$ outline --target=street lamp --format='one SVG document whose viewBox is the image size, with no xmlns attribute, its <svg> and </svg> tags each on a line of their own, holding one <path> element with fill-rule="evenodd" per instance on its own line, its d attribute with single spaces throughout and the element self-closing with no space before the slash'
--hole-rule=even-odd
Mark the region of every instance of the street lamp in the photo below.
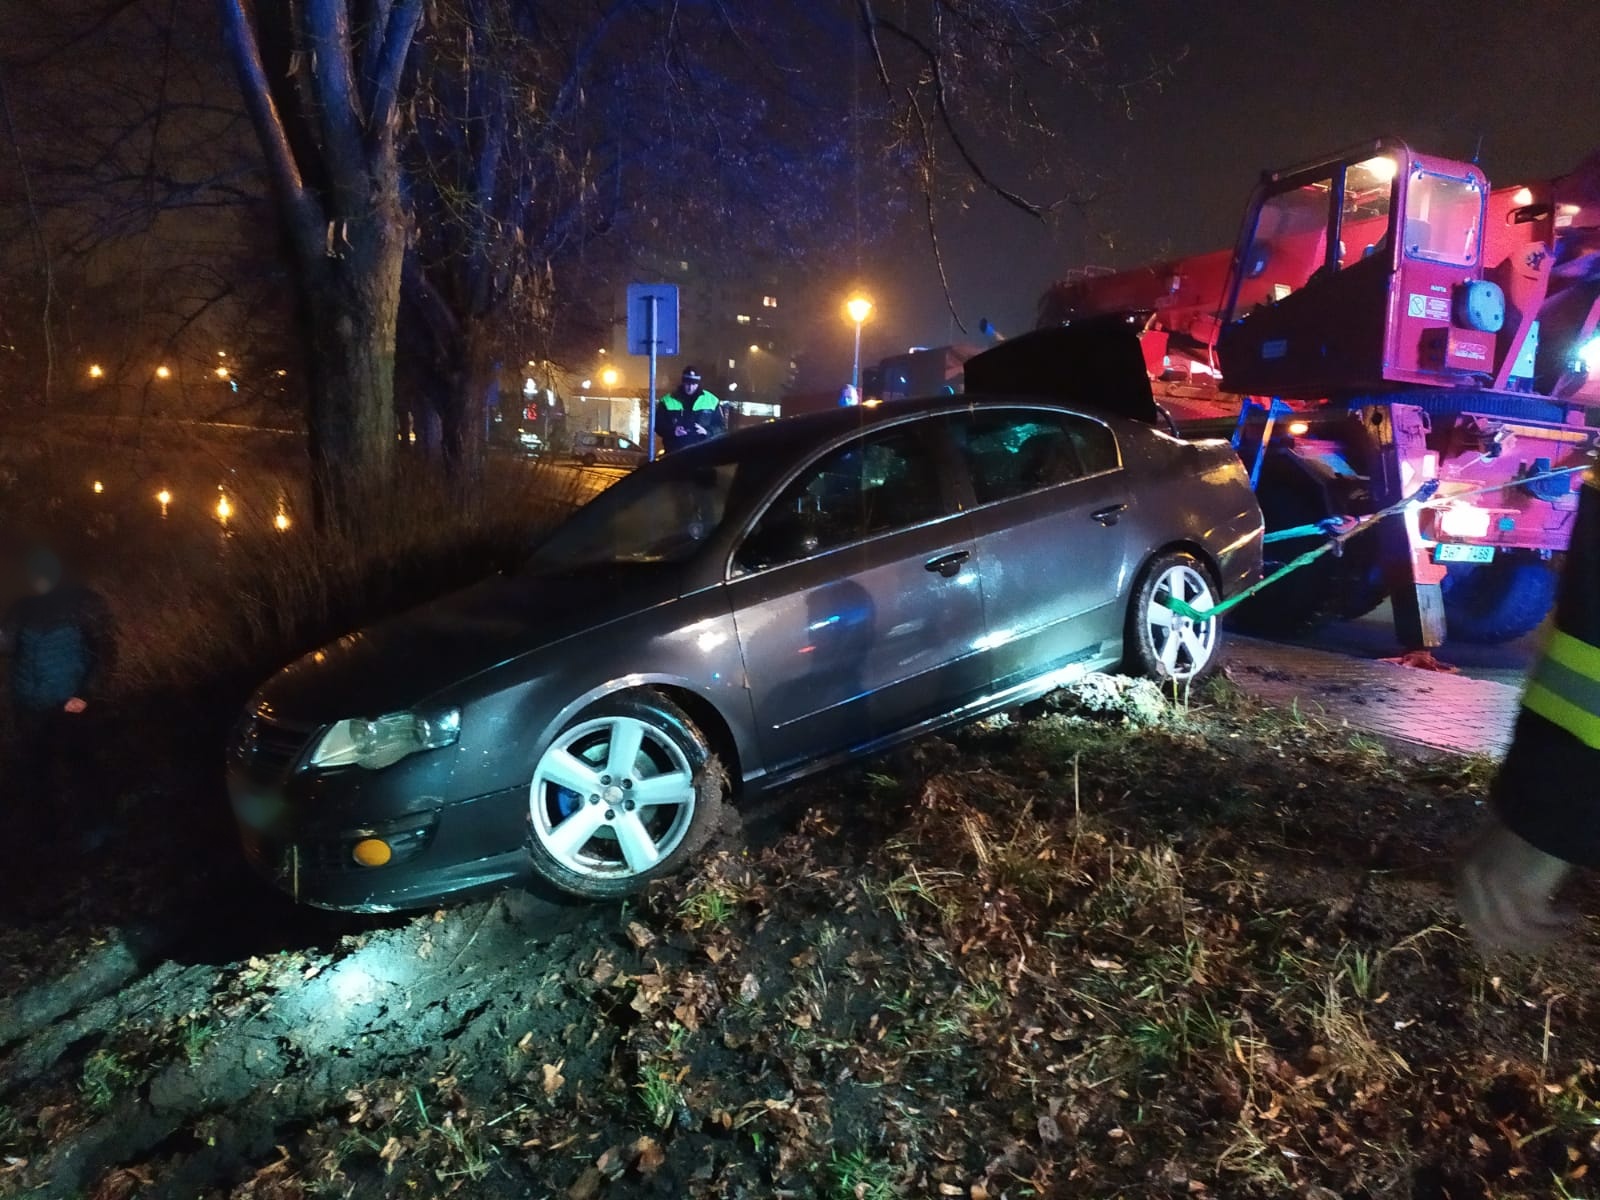
<svg viewBox="0 0 1600 1200">
<path fill-rule="evenodd" d="M 170 378 L 172 372 L 168 366 L 162 364 L 157 367 L 154 373 L 156 378 L 163 380 Z"/>
<path fill-rule="evenodd" d="M 607 367 L 602 372 L 600 378 L 605 387 L 609 389 L 616 385 L 620 377 L 618 370 L 611 367 Z"/>
<path fill-rule="evenodd" d="M 873 305 L 871 300 L 861 295 L 856 295 L 847 301 L 845 309 L 848 316 L 855 326 L 855 338 L 852 380 L 852 385 L 859 393 L 860 379 L 860 350 L 862 325 L 872 311 Z"/>
</svg>

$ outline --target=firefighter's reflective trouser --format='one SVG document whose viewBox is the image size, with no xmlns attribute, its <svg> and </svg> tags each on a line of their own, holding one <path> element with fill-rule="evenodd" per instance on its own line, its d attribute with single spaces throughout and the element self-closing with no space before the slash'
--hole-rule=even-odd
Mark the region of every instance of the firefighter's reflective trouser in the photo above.
<svg viewBox="0 0 1600 1200">
<path fill-rule="evenodd" d="M 1555 624 L 1529 677 L 1513 741 L 1494 784 L 1492 798 L 1501 820 L 1517 834 L 1543 851 L 1580 865 L 1600 866 L 1600 489 L 1588 481 L 1581 490 L 1579 507 L 1557 600 Z"/>
</svg>

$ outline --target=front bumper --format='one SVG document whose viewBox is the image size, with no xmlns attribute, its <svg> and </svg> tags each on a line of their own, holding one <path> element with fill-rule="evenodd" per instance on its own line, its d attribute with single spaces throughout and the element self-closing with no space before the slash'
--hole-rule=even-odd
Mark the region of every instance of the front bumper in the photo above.
<svg viewBox="0 0 1600 1200">
<path fill-rule="evenodd" d="M 259 728 L 229 760 L 228 795 L 247 861 L 260 876 L 298 902 L 334 910 L 372 912 L 422 907 L 528 879 L 525 790 L 513 788 L 457 800 L 437 794 L 442 786 L 418 795 L 416 774 L 402 770 L 325 772 L 297 771 L 300 751 L 288 751 L 290 743 L 307 744 L 310 734 L 274 726 L 264 730 Z M 377 841 L 386 847 L 383 865 L 364 865 L 355 852 L 358 844 Z"/>
<path fill-rule="evenodd" d="M 257 817 L 262 797 L 259 784 L 230 780 L 230 791 L 245 857 L 257 874 L 299 903 L 340 911 L 381 912 L 422 907 L 527 880 L 529 863 L 522 839 L 525 824 L 520 791 L 499 793 L 448 806 L 433 812 L 334 830 L 283 818 L 267 823 Z M 376 838 L 393 848 L 393 858 L 381 866 L 364 866 L 355 858 L 355 846 Z"/>
</svg>

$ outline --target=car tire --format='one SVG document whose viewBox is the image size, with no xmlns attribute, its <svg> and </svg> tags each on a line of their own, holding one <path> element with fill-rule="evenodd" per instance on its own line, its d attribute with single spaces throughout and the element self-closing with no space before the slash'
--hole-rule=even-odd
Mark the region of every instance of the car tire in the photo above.
<svg viewBox="0 0 1600 1200">
<path fill-rule="evenodd" d="M 596 459 L 594 455 L 586 453 L 580 456 L 579 461 L 582 466 L 591 467 L 596 464 Z"/>
<path fill-rule="evenodd" d="M 1217 617 L 1201 623 L 1178 615 L 1161 603 L 1163 597 L 1175 594 L 1202 612 L 1220 602 L 1220 590 L 1209 568 L 1195 556 L 1185 551 L 1170 551 L 1158 554 L 1143 568 L 1133 589 L 1126 620 L 1123 670 L 1162 682 L 1195 683 L 1211 673 L 1219 663 L 1222 638 L 1221 621 Z"/>
<path fill-rule="evenodd" d="M 561 891 L 592 899 L 618 898 L 640 891 L 652 881 L 679 871 L 702 851 L 723 823 L 725 776 L 706 737 L 682 709 L 652 689 L 613 696 L 590 707 L 573 719 L 541 754 L 529 785 L 529 855 L 533 873 Z"/>
</svg>

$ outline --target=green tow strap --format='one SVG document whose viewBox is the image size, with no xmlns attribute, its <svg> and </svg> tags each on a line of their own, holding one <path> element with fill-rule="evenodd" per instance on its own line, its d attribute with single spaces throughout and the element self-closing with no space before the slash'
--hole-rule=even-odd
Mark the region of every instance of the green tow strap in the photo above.
<svg viewBox="0 0 1600 1200">
<path fill-rule="evenodd" d="M 1201 611 L 1175 596 L 1164 597 L 1163 603 L 1170 610 L 1193 621 L 1219 617 L 1260 591 L 1325 554 L 1341 547 L 1344 542 L 1392 515 L 1398 514 L 1414 503 L 1421 504 L 1429 500 L 1439 487 L 1439 479 L 1429 479 L 1410 496 L 1380 511 L 1362 518 L 1344 532 L 1334 533 L 1329 527 L 1342 519 L 1332 518 L 1320 523 L 1279 531 L 1264 536 L 1264 543 L 1319 534 L 1327 535 L 1329 540 L 1295 558 L 1249 587 L 1211 608 Z M 1589 469 L 1589 463 L 1582 466 L 1564 468 L 1451 495 L 1450 500 L 1461 500 L 1544 479 L 1568 475 Z"/>
</svg>

